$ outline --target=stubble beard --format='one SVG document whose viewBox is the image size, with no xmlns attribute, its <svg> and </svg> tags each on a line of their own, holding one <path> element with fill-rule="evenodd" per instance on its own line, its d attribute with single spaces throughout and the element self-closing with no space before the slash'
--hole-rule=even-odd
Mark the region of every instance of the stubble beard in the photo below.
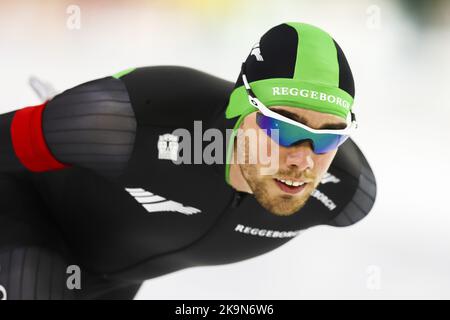
<svg viewBox="0 0 450 320">
<path fill-rule="evenodd" d="M 261 206 L 272 213 L 278 216 L 288 216 L 297 212 L 305 206 L 313 191 L 317 183 L 309 183 L 303 191 L 301 195 L 279 194 L 271 194 L 268 190 L 276 188 L 272 176 L 260 176 L 258 165 L 248 164 L 240 164 L 239 166 L 242 174 L 252 191 L 254 196 Z M 289 175 L 284 172 L 285 175 L 290 176 L 294 176 L 293 174 Z"/>
</svg>

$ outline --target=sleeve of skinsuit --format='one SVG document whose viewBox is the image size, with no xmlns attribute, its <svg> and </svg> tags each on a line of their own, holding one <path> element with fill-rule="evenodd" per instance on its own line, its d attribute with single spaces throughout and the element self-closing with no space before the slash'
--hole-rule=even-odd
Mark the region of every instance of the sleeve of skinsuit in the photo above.
<svg viewBox="0 0 450 320">
<path fill-rule="evenodd" d="M 133 147 L 136 129 L 136 121 L 126 87 L 120 80 L 112 77 L 107 77 L 79 85 L 60 94 L 41 105 L 24 108 L 0 115 L 0 172 L 14 172 L 23 171 L 40 172 L 63 169 L 68 167 L 75 166 L 91 169 L 97 173 L 108 176 L 114 176 L 119 175 L 130 157 Z"/>
<path fill-rule="evenodd" d="M 337 215 L 326 224 L 337 227 L 344 227 L 352 225 L 363 219 L 372 209 L 375 202 L 377 191 L 377 187 L 374 173 L 366 158 L 355 142 L 350 138 L 340 148 L 332 164 L 331 169 L 338 173 L 347 180 L 355 180 L 355 188 L 351 188 L 353 191 L 350 199 Z M 343 196 L 337 192 L 336 196 Z"/>
</svg>

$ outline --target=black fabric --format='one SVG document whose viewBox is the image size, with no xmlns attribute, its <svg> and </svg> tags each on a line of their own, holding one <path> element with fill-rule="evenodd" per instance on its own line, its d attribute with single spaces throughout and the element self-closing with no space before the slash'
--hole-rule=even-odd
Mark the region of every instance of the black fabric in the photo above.
<svg viewBox="0 0 450 320">
<path fill-rule="evenodd" d="M 111 281 L 92 273 L 83 265 L 72 256 L 59 227 L 51 217 L 41 198 L 25 174 L 0 174 L 0 204 L 1 208 L 0 217 L 0 287 L 6 291 L 7 300 L 28 300 L 107 299 L 132 299 L 136 293 L 141 283 L 135 282 Z M 69 290 L 66 283 L 69 275 L 66 268 L 71 265 L 78 265 L 81 269 L 81 289 Z"/>
<path fill-rule="evenodd" d="M 249 82 L 266 79 L 275 78 L 292 78 L 294 75 L 297 55 L 298 37 L 297 31 L 292 27 L 286 24 L 281 24 L 269 30 L 261 37 L 260 44 L 260 49 L 263 53 L 264 63 L 259 63 L 254 55 L 250 53 L 245 62 L 246 68 L 247 78 Z M 337 52 L 337 56 L 339 67 L 339 88 L 345 91 L 354 98 L 355 94 L 354 79 L 348 62 L 341 48 L 335 40 L 333 39 Z M 235 84 L 234 89 L 243 85 L 242 76 L 242 72 L 240 72 Z"/>
<path fill-rule="evenodd" d="M 26 247 L 16 246 L 8 247 L 2 246 L 0 249 L 0 283 L 6 294 L 5 300 L 129 300 L 133 299 L 141 286 L 141 282 L 133 283 L 129 282 L 107 281 L 99 277 L 94 277 L 88 273 L 83 269 L 81 269 L 81 285 L 79 289 L 69 289 L 67 283 L 70 273 L 67 268 L 73 264 L 65 257 L 62 254 L 44 247 Z"/>
<path fill-rule="evenodd" d="M 355 94 L 355 89 L 353 76 L 350 67 L 346 58 L 342 50 L 338 44 L 335 40 L 333 40 L 336 47 L 339 67 L 339 88 L 345 91 L 351 96 L 354 98 Z"/>
<path fill-rule="evenodd" d="M 136 121 L 126 88 L 120 80 L 111 77 L 107 77 L 80 85 L 55 96 L 46 106 L 43 113 L 43 131 L 49 149 L 58 160 L 64 163 L 87 168 L 108 177 L 119 176 L 130 157 L 134 141 L 136 128 Z"/>
<path fill-rule="evenodd" d="M 218 100 L 218 96 L 222 99 L 227 99 L 233 85 L 227 81 L 206 73 L 191 68 L 175 66 L 154 66 L 140 68 L 120 78 L 125 84 L 129 93 L 138 124 L 142 126 L 173 128 L 175 126 L 181 128 L 192 128 L 194 120 L 200 120 L 208 123 L 219 116 L 222 106 L 223 100 Z"/>
<path fill-rule="evenodd" d="M 171 160 L 159 159 L 158 144 L 160 137 L 181 127 L 188 131 L 194 140 L 197 133 L 193 132 L 193 120 L 202 120 L 203 131 L 208 128 L 216 128 L 224 138 L 236 122 L 223 115 L 234 84 L 203 72 L 187 68 L 168 66 L 140 68 L 121 78 L 127 90 L 136 121 L 136 129 L 131 155 L 118 176 L 113 179 L 105 179 L 100 168 L 87 168 L 77 165 L 61 170 L 5 176 L 4 186 L 5 196 L 1 199 L 0 248 L 40 248 L 60 255 L 64 262 L 78 264 L 87 275 L 82 292 L 76 292 L 76 298 L 92 299 L 133 293 L 142 281 L 190 267 L 226 264 L 248 259 L 270 252 L 296 237 L 306 229 L 319 225 L 349 225 L 360 220 L 370 212 L 376 193 L 376 186 L 372 171 L 359 147 L 350 138 L 339 150 L 328 172 L 340 181 L 318 185 L 320 198 L 312 197 L 300 211 L 290 216 L 277 216 L 264 209 L 252 195 L 237 191 L 225 182 L 225 164 L 190 163 L 175 164 Z M 72 93 L 70 107 L 84 106 L 84 100 L 78 102 Z M 133 193 L 131 189 L 147 193 L 144 199 Z M 270 235 L 259 234 L 257 230 L 270 230 Z M 193 140 L 191 154 L 198 147 Z M 334 206 L 327 205 L 323 199 L 331 200 Z M 118 117 L 128 124 L 129 117 Z M 64 101 L 64 93 L 55 102 Z"/>
<path fill-rule="evenodd" d="M 327 224 L 338 227 L 344 227 L 354 224 L 365 217 L 372 208 L 375 202 L 377 192 L 376 187 L 376 182 L 375 177 L 367 161 L 359 148 L 351 147 L 348 142 L 345 142 L 340 150 L 346 151 L 338 153 L 334 161 L 337 162 L 348 163 L 353 160 L 354 162 L 354 166 L 359 165 L 359 176 L 354 177 L 357 181 L 357 187 L 355 193 L 342 210 L 339 215 L 330 220 Z M 341 159 L 342 157 L 350 158 L 352 159 Z M 347 174 L 352 175 L 348 171 Z M 340 170 L 346 170 L 341 168 L 340 168 Z"/>
<path fill-rule="evenodd" d="M 13 111 L 8 113 L 4 114 L 0 117 L 0 172 L 20 172 L 26 170 L 26 169 L 20 162 L 16 156 L 14 150 L 11 137 L 11 123 L 16 111 Z"/>
<path fill-rule="evenodd" d="M 291 78 L 294 76 L 297 53 L 298 39 L 297 31 L 292 27 L 286 24 L 281 24 L 272 28 L 262 36 L 259 43 L 261 52 L 263 53 L 264 63 L 257 62 L 256 56 L 250 53 L 245 62 L 246 66 L 247 80 L 251 82 L 259 80 L 274 78 Z M 242 71 L 239 75 L 235 85 L 235 88 L 243 85 L 242 76 Z"/>
<path fill-rule="evenodd" d="M 225 120 L 224 113 L 233 86 L 229 82 L 192 69 L 179 67 L 149 67 L 137 69 L 121 79 L 127 87 L 137 123 L 135 142 L 132 155 L 122 175 L 112 182 L 100 178 L 91 172 L 78 167 L 31 176 L 37 188 L 59 223 L 73 254 L 95 274 L 104 274 L 109 278 L 141 281 L 192 266 L 230 263 L 250 258 L 270 251 L 292 239 L 253 236 L 235 231 L 237 225 L 280 231 L 302 230 L 321 224 L 339 224 L 341 211 L 347 206 L 345 216 L 349 215 L 349 204 L 358 192 L 363 155 L 352 140 L 348 140 L 338 152 L 329 172 L 341 180 L 338 184 L 329 183 L 320 186 L 319 190 L 334 202 L 335 207 L 332 211 L 316 198 L 311 198 L 303 209 L 297 214 L 287 217 L 276 216 L 263 209 L 252 196 L 239 194 L 224 181 L 225 165 L 187 164 L 175 164 L 168 160 L 159 159 L 157 146 L 159 137 L 181 127 L 192 133 L 192 120 L 202 120 L 203 128 L 218 128 L 223 134 L 234 125 L 234 121 Z M 165 199 L 156 202 L 163 207 L 157 212 L 149 212 L 125 188 L 140 188 Z M 198 209 L 200 213 L 186 215 L 176 210 L 172 211 L 163 208 L 170 201 Z M 367 202 L 362 211 L 358 211 L 347 224 L 358 221 L 370 211 L 371 202 Z"/>
<path fill-rule="evenodd" d="M 95 300 L 130 300 L 134 298 L 138 292 L 142 284 L 138 283 L 137 284 L 133 284 L 125 285 L 118 287 L 116 287 L 104 293 L 97 296 L 96 296 Z"/>
<path fill-rule="evenodd" d="M 66 284 L 66 268 L 67 264 L 60 255 L 47 249 L 36 247 L 16 247 L 8 248 L 2 247 L 0 253 L 0 265 L 3 267 L 0 271 L 0 284 L 4 287 L 7 294 L 7 300 L 54 300 L 75 299 L 74 291 L 68 290 Z"/>
</svg>

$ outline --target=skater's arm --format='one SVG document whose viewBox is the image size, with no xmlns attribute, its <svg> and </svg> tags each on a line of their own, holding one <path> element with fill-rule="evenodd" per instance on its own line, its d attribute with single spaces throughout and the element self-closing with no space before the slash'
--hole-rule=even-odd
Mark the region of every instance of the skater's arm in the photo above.
<svg viewBox="0 0 450 320">
<path fill-rule="evenodd" d="M 114 175 L 119 174 L 131 155 L 136 129 L 136 122 L 126 88 L 121 81 L 112 77 L 108 77 L 86 83 L 61 93 L 51 100 L 41 105 L 23 108 L 4 114 L 0 115 L 0 172 L 14 172 L 27 170 L 34 172 L 41 172 L 64 169 L 74 166 L 86 168 L 107 175 Z"/>
</svg>

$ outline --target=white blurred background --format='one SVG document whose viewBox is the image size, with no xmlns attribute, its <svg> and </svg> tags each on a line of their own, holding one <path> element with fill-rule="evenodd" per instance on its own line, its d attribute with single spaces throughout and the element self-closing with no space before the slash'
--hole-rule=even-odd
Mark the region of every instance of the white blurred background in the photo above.
<svg viewBox="0 0 450 320">
<path fill-rule="evenodd" d="M 49 81 L 60 91 L 84 82 L 109 75 L 130 67 L 167 64 L 191 66 L 234 82 L 239 72 L 240 64 L 259 37 L 270 28 L 283 22 L 294 21 L 311 23 L 329 32 L 342 47 L 352 68 L 356 84 L 355 110 L 358 115 L 360 130 L 354 139 L 366 155 L 377 179 L 378 193 L 374 208 L 366 219 L 349 228 L 317 227 L 309 230 L 276 250 L 262 256 L 230 265 L 187 269 L 147 281 L 138 293 L 137 299 L 303 299 L 330 298 L 347 299 L 450 298 L 450 213 L 448 197 L 450 150 L 450 1 L 387 1 L 347 1 L 339 3 L 331 0 L 304 1 L 294 0 L 260 1 L 256 0 L 102 1 L 8 1 L 0 3 L 0 71 L 1 113 L 40 102 L 27 84 L 32 74 Z M 79 9 L 80 15 L 79 25 L 71 17 Z"/>
</svg>

